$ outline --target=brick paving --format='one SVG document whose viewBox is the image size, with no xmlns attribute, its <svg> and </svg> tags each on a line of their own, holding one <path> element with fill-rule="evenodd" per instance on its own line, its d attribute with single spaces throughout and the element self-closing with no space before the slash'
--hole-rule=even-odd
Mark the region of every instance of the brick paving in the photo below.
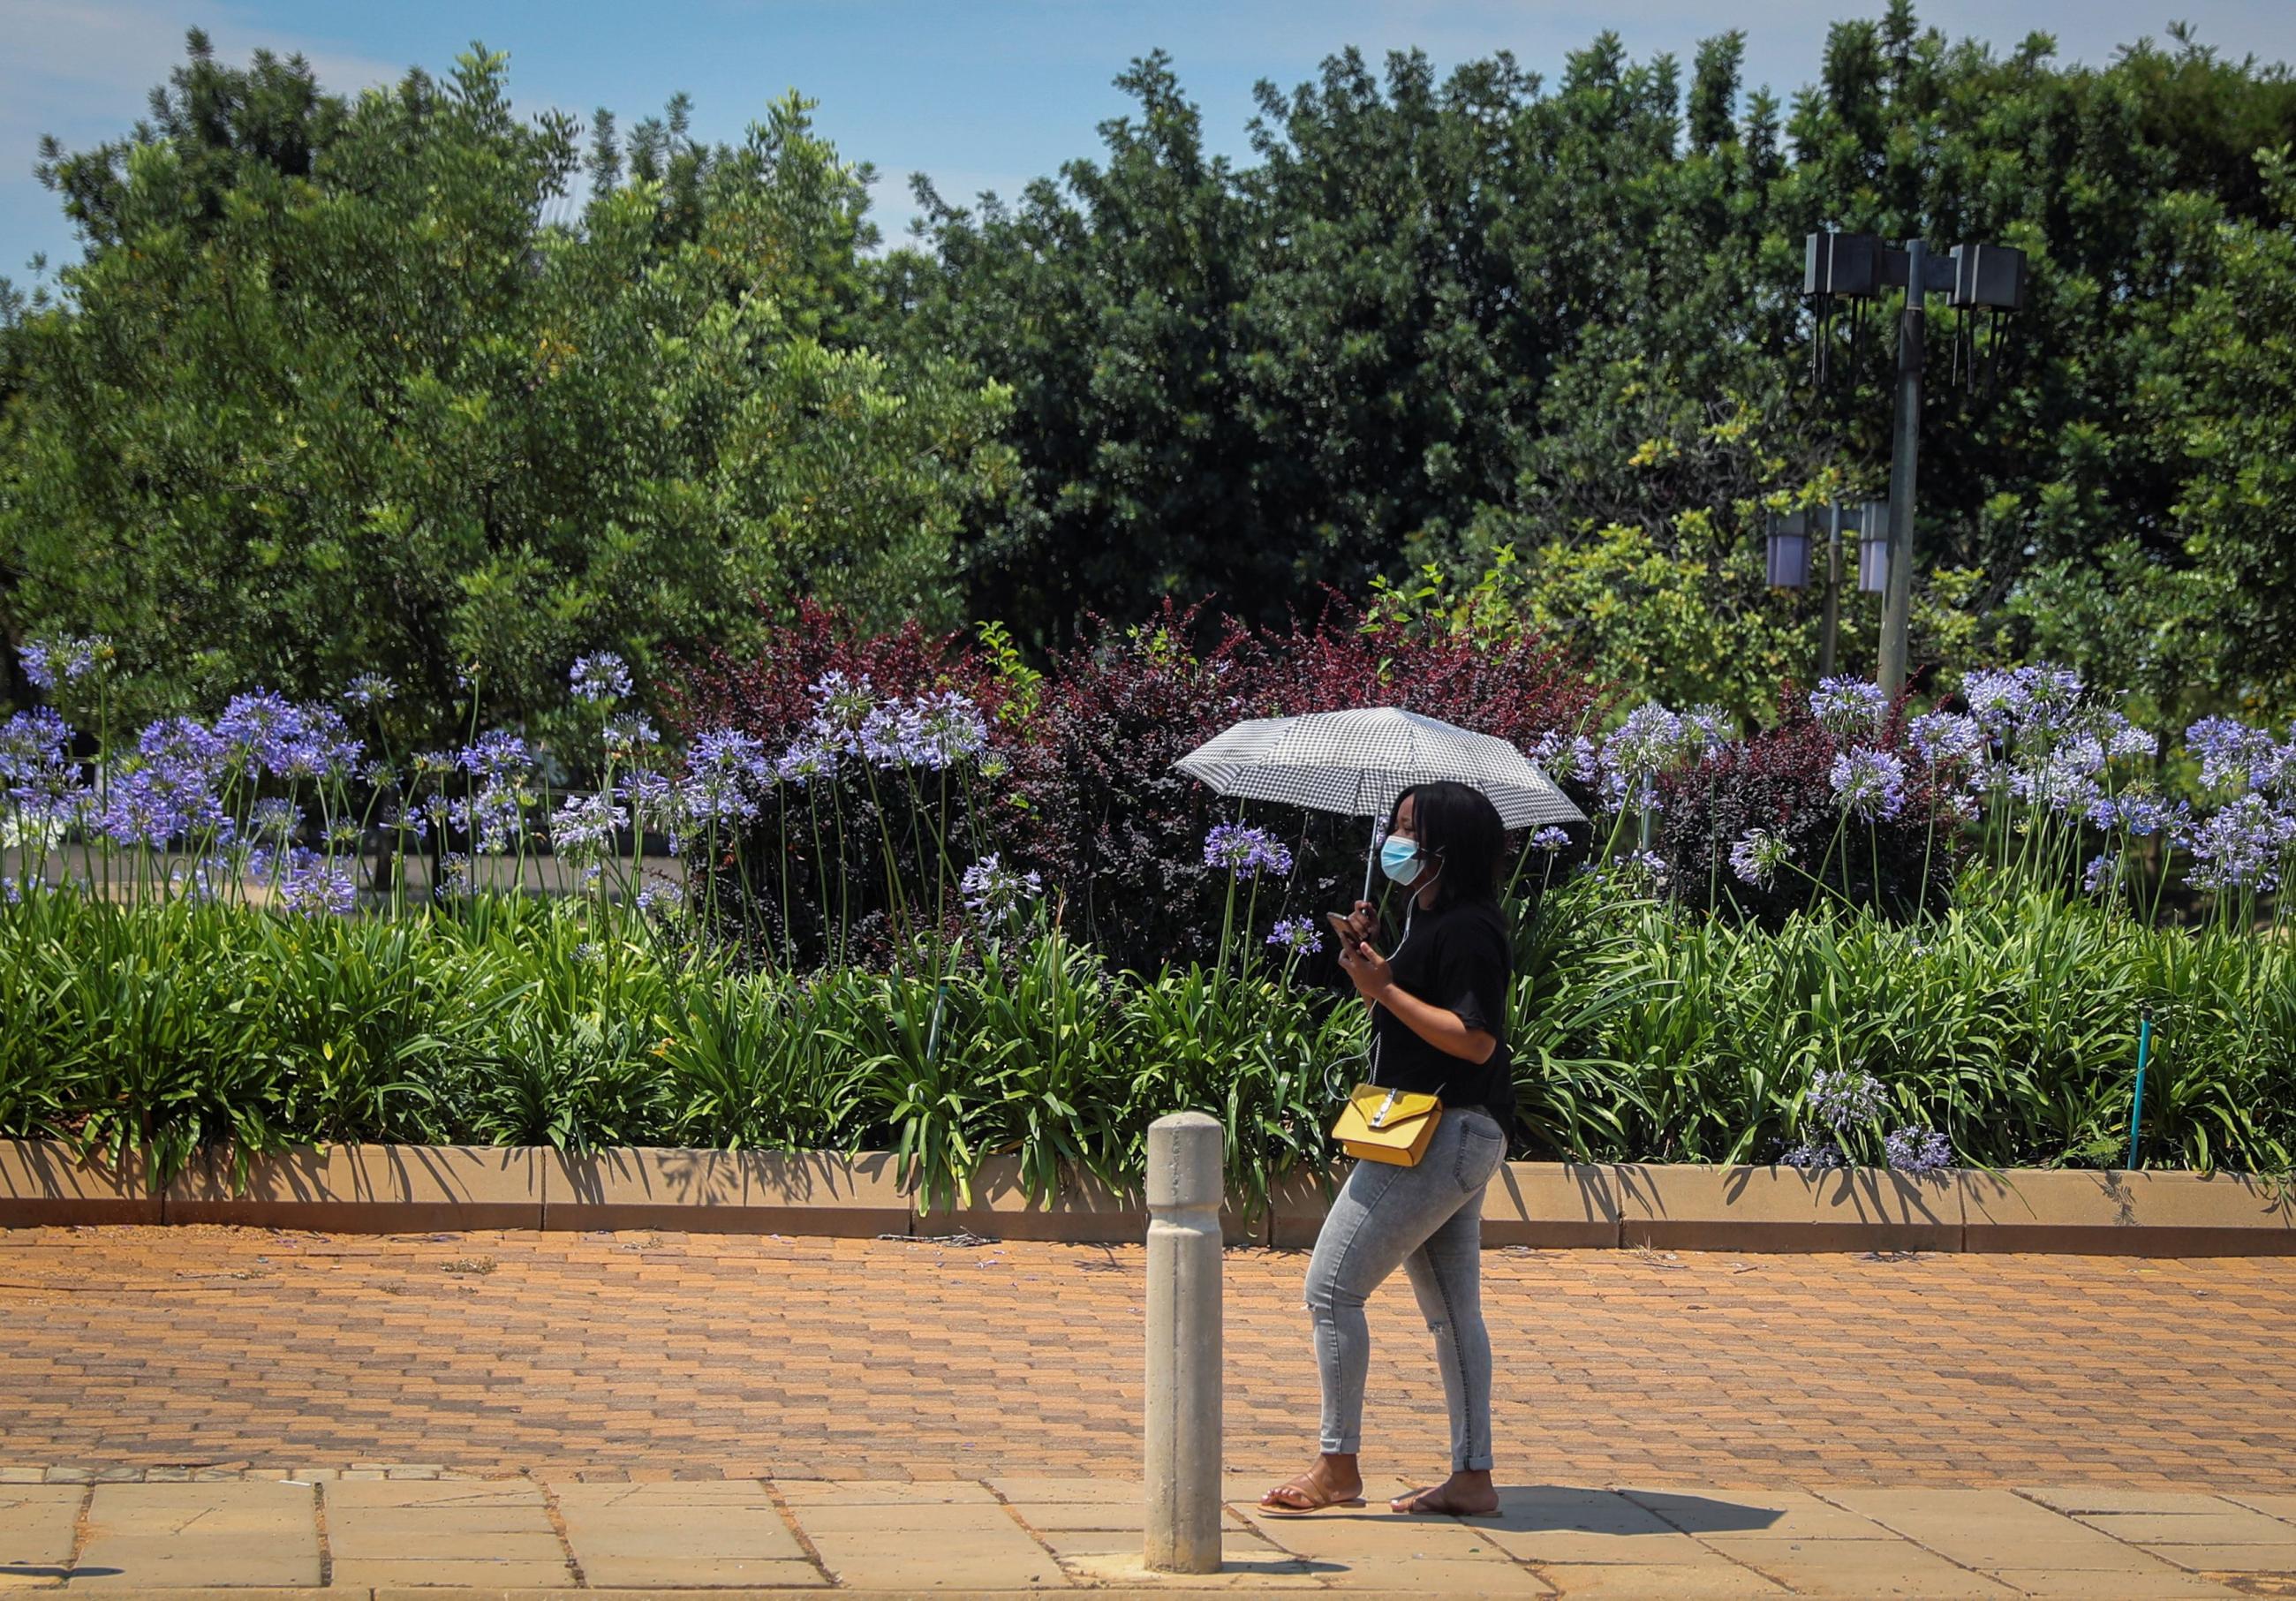
<svg viewBox="0 0 2296 1601">
<path fill-rule="evenodd" d="M 378 1463 L 583 1482 L 688 1478 L 984 1481 L 1002 1475 L 1136 1474 L 1143 1260 L 1139 1248 L 629 1234 L 343 1236 L 184 1227 L 0 1231 L 0 1464 L 140 1477 L 357 1469 Z M 1508 1251 L 1486 1255 L 1486 1296 L 1500 1369 L 1495 1422 L 1503 1482 L 1562 1485 L 2127 1486 L 2287 1494 L 2296 1487 L 2296 1259 L 1808 1256 Z M 1304 1254 L 1247 1251 L 1227 1256 L 1228 1464 L 1245 1479 L 1297 1467 L 1310 1451 L 1316 1392 L 1298 1291 Z M 1422 1474 L 1441 1463 L 1446 1432 L 1433 1359 L 1400 1276 L 1372 1302 L 1375 1351 L 1366 1469 Z"/>
</svg>

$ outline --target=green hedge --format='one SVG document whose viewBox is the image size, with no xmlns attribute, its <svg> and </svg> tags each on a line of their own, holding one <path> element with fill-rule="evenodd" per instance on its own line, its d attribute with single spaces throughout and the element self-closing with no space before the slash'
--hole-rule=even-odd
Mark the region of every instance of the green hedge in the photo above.
<svg viewBox="0 0 2296 1601">
<path fill-rule="evenodd" d="M 898 1150 L 914 1158 L 936 1197 L 952 1195 L 987 1155 L 1016 1152 L 1038 1194 L 1070 1162 L 1117 1185 L 1138 1180 L 1150 1121 L 1193 1106 L 1226 1118 L 1232 1191 L 1256 1207 L 1272 1179 L 1323 1151 L 1321 1130 L 1361 1056 L 1362 1009 L 1288 981 L 1284 968 L 1121 974 L 1057 934 L 965 948 L 941 979 L 842 970 L 801 977 L 744 971 L 629 920 L 590 921 L 578 906 L 499 899 L 399 918 L 309 918 L 179 900 L 127 908 L 52 892 L 0 909 L 0 1133 L 144 1148 L 168 1172 L 204 1145 L 252 1154 L 311 1140 Z M 2296 1141 L 2296 958 L 2284 938 L 2145 929 L 2056 897 L 1965 897 L 1946 917 L 1907 930 L 1864 915 L 1822 912 L 1767 933 L 1609 894 L 1587 882 L 1523 914 L 1514 1024 L 1522 1154 L 1601 1161 L 1765 1162 L 1816 1135 L 1854 1160 L 1880 1161 L 1891 1127 L 1941 1129 L 1963 1164 L 2117 1164 L 2125 1152 L 2139 1018 L 2156 1028 L 2144 1128 L 2145 1164 L 2286 1172 Z M 1808 1092 L 1819 1069 L 1872 1073 L 1885 1104 L 1881 1115 L 1835 1134 L 1820 1129 Z"/>
</svg>

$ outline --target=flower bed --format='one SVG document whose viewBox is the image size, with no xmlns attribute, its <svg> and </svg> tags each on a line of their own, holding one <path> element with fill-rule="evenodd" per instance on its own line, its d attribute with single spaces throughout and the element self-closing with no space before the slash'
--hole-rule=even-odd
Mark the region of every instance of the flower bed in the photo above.
<svg viewBox="0 0 2296 1601">
<path fill-rule="evenodd" d="M 257 1154 L 308 1141 L 890 1151 L 935 1200 L 1006 1155 L 1039 1196 L 1070 1170 L 1119 1189 L 1137 1182 L 1147 1122 L 1168 1110 L 1210 1108 L 1228 1122 L 1230 1191 L 1248 1208 L 1323 1147 L 1322 1131 L 1362 1055 L 1361 1010 L 1335 1004 L 1314 912 L 1353 895 L 1361 821 L 1233 814 L 1168 766 L 1199 735 L 1242 715 L 1393 699 L 1514 738 L 1575 787 L 1596 825 L 1523 839 L 1513 866 L 1518 1154 L 1570 1161 L 2103 1166 L 2136 1151 L 2149 1164 L 2286 1172 L 2296 1144 L 2296 974 L 2276 893 L 2296 836 L 2296 743 L 2218 718 L 2188 729 L 2181 755 L 2061 672 L 1974 673 L 1956 702 L 1918 715 L 1849 680 L 1788 700 L 1777 727 L 1737 740 L 1715 714 L 1644 706 L 1597 735 L 1599 696 L 1532 641 L 1375 624 L 1190 645 L 1183 613 L 1151 627 L 1109 633 L 1044 678 L 1000 646 L 850 637 L 823 618 L 758 662 L 699 669 L 672 699 L 685 735 L 664 741 L 610 653 L 576 661 L 570 683 L 593 720 L 579 750 L 537 750 L 515 729 L 473 730 L 459 747 L 390 760 L 389 685 L 364 678 L 334 707 L 245 693 L 211 719 L 165 718 L 91 764 L 53 708 L 16 713 L 0 730 L 0 779 L 32 870 L 0 917 L 0 1131 L 148 1153 L 163 1179 L 213 1147 Z M 571 870 L 578 893 L 547 904 L 455 880 L 456 859 L 541 850 Z M 102 726 L 101 646 L 35 646 L 36 678 Z M 102 864 L 100 883 L 57 886 L 41 855 L 67 836 Z M 438 895 L 410 897 L 399 863 L 424 850 L 447 869 Z M 647 835 L 684 854 L 681 878 L 643 869 Z M 2156 1050 L 2141 1109 L 2132 1070 L 2144 1023 Z"/>
</svg>

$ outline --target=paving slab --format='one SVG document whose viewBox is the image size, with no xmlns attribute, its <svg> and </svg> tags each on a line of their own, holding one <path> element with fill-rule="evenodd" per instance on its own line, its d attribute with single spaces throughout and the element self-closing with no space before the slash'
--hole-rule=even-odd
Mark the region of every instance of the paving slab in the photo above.
<svg viewBox="0 0 2296 1601">
<path fill-rule="evenodd" d="M 89 1537 L 74 1566 L 70 1588 L 237 1586 L 316 1586 L 322 1576 L 314 1490 L 277 1482 L 221 1481 L 177 1484 L 100 1483 L 94 1487 L 87 1515 Z"/>
<path fill-rule="evenodd" d="M 1462 1520 L 1516 1558 L 1541 1564 L 1620 1564 L 1645 1566 L 1714 1564 L 1722 1562 L 1713 1552 L 1636 1502 L 1613 1491 L 1556 1486 L 1501 1488 L 1498 1515 Z"/>
<path fill-rule="evenodd" d="M 1137 1500 L 1033 1504 L 1012 1500 L 1007 1504 L 1027 1527 L 1038 1532 L 1099 1531 L 1131 1531 L 1136 1538 L 1145 1526 L 1145 1507 Z M 1224 1507 L 1220 1516 L 1224 1529 L 1248 1530 L 1250 1523 L 1239 1510 Z"/>
<path fill-rule="evenodd" d="M 1670 1530 L 1628 1533 L 1595 1530 L 1546 1529 L 1517 1530 L 1478 1520 L 1474 1526 L 1484 1531 L 1492 1543 L 1516 1559 L 1539 1565 L 1618 1564 L 1638 1566 L 1695 1566 L 1728 1565 L 1724 1559 L 1690 1536 Z"/>
<path fill-rule="evenodd" d="M 1620 1493 L 1681 1531 L 1699 1538 L 1720 1534 L 1766 1539 L 1886 1539 L 1901 1538 L 1872 1520 L 1803 1490 L 1739 1487 L 1706 1490 L 1685 1487 L 1649 1488 L 1628 1484 Z"/>
<path fill-rule="evenodd" d="M 468 1589 L 529 1589 L 571 1585 L 574 1576 L 562 1556 L 511 1555 L 496 1559 L 478 1555 L 442 1556 L 427 1554 L 420 1557 L 339 1559 L 331 1567 L 331 1589 L 355 1590 L 385 1587 Z"/>
<path fill-rule="evenodd" d="M 2243 1489 L 2228 1489 L 2219 1496 L 2222 1499 L 2259 1511 L 2296 1526 L 2296 1492 L 2284 1493 Z"/>
<path fill-rule="evenodd" d="M 2094 1571 L 2012 1568 L 1999 1571 L 1994 1577 L 2029 1596 L 2075 1601 L 2091 1601 L 2108 1596 L 2114 1601 L 2194 1601 L 2235 1597 L 2241 1592 L 2173 1569 L 2157 1572 L 2116 1572 L 2104 1577 Z"/>
<path fill-rule="evenodd" d="M 409 1480 L 372 1479 L 323 1482 L 322 1498 L 332 1515 L 338 1513 L 433 1512 L 486 1509 L 541 1509 L 545 1503 L 540 1485 L 531 1480 L 514 1478 L 496 1480 Z"/>
<path fill-rule="evenodd" d="M 985 1482 L 991 1491 L 1009 1502 L 1038 1506 L 1065 1503 L 1116 1502 L 1141 1503 L 1144 1493 L 1142 1482 L 1136 1479 L 1078 1475 L 1054 1476 L 1021 1475 L 992 1477 Z"/>
<path fill-rule="evenodd" d="M 1562 1596 L 1612 1601 L 1742 1601 L 1753 1597 L 1789 1596 L 1785 1588 L 1751 1570 L 1733 1565 L 1702 1566 L 1617 1564 L 1541 1564 L 1538 1573 Z"/>
<path fill-rule="evenodd" d="M 757 1586 L 780 1582 L 811 1584 L 824 1582 L 762 1484 L 744 1483 L 745 1499 L 728 1496 L 729 1485 L 668 1483 L 563 1486 L 554 1496 L 569 1543 L 587 1582 L 594 1586 Z"/>
<path fill-rule="evenodd" d="M 1327 1512 L 1304 1517 L 1286 1518 L 1248 1510 L 1243 1514 L 1259 1537 L 1296 1555 L 1340 1562 L 1465 1562 L 1513 1563 L 1513 1557 L 1495 1543 L 1486 1532 L 1454 1519 L 1417 1517 L 1381 1509 L 1358 1512 Z"/>
<path fill-rule="evenodd" d="M 792 1508 L 857 1507 L 888 1507 L 957 1504 L 994 1505 L 996 1498 L 984 1484 L 966 1480 L 948 1480 L 926 1482 L 808 1480 L 776 1480 L 775 1490 Z"/>
<path fill-rule="evenodd" d="M 2238 1499 L 2210 1492 L 2138 1486 L 2103 1485 L 2019 1487 L 2019 1493 L 2053 1508 L 2076 1516 L 2088 1513 L 2123 1514 L 2153 1513 L 2194 1514 L 2226 1511 Z"/>
<path fill-rule="evenodd" d="M 86 1492 L 82 1487 L 33 1483 L 0 1486 L 0 1565 L 10 1567 L 61 1566 L 70 1560 L 76 1519 Z"/>
<path fill-rule="evenodd" d="M 2084 1513 L 2076 1515 L 2081 1522 L 2119 1540 L 2137 1545 L 2207 1545 L 2284 1546 L 2296 1559 L 2296 1527 L 2261 1512 L 2222 1502 L 2215 1510 L 2186 1512 Z"/>
<path fill-rule="evenodd" d="M 1436 1556 L 1416 1558 L 1405 1564 L 1368 1561 L 1354 1565 L 1341 1564 L 1318 1572 L 1316 1579 L 1324 1589 L 1343 1591 L 1365 1589 L 1423 1596 L 1458 1597 L 1551 1597 L 1556 1589 L 1533 1570 L 1508 1560 L 1475 1561 Z"/>
<path fill-rule="evenodd" d="M 1119 1546 L 1105 1547 L 1094 1543 L 1109 1538 L 1105 1533 L 1080 1531 L 1047 1537 L 1063 1568 L 1077 1580 L 1096 1587 L 1110 1586 L 1149 1589 L 1321 1589 L 1320 1578 L 1334 1570 L 1332 1564 L 1319 1564 L 1277 1551 L 1247 1535 L 1223 1537 L 1221 1572 L 1210 1574 L 1174 1574 L 1152 1572 L 1144 1567 L 1137 1538 Z"/>
<path fill-rule="evenodd" d="M 1907 1540 L 1884 1544 L 1862 1539 L 1746 1540 L 1719 1534 L 1710 1541 L 1717 1549 L 1800 1595 L 1855 1597 L 1931 1597 L 1939 1601 L 2011 1597 L 2016 1593 L 2000 1581 L 1961 1565 Z"/>
<path fill-rule="evenodd" d="M 903 1592 L 938 1590 L 975 1590 L 996 1591 L 1070 1588 L 1070 1580 L 1057 1563 L 1032 1541 L 1024 1548 L 1010 1550 L 965 1545 L 928 1554 L 906 1553 L 860 1548 L 840 1542 L 821 1547 L 824 1564 L 841 1584 L 848 1589 Z"/>
<path fill-rule="evenodd" d="M 2245 1546 L 2162 1544 L 2144 1548 L 2152 1556 L 2180 1569 L 2202 1574 L 2296 1574 L 2296 1553 L 2285 1545 Z"/>
<path fill-rule="evenodd" d="M 2166 1580 L 2177 1570 L 2152 1555 L 2094 1529 L 2090 1523 L 2004 1490 L 1914 1488 L 1892 1490 L 1846 1488 L 1828 1492 L 1831 1498 L 1967 1568 L 1997 1573 L 2011 1569 L 2092 1573 L 2100 1588 L 2109 1589 L 2135 1580 Z"/>
</svg>

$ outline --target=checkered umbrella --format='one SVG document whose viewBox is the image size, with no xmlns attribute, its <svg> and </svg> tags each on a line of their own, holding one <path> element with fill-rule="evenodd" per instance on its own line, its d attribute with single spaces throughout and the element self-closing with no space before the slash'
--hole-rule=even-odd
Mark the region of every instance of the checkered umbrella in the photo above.
<svg viewBox="0 0 2296 1601">
<path fill-rule="evenodd" d="M 1431 718 L 1393 708 L 1375 708 L 1247 720 L 1228 729 L 1179 759 L 1175 767 L 1221 793 L 1384 820 L 1401 792 L 1418 784 L 1450 779 L 1469 784 L 1488 795 L 1510 829 L 1587 821 L 1584 815 L 1520 750 L 1498 737 L 1471 732 Z"/>
</svg>

